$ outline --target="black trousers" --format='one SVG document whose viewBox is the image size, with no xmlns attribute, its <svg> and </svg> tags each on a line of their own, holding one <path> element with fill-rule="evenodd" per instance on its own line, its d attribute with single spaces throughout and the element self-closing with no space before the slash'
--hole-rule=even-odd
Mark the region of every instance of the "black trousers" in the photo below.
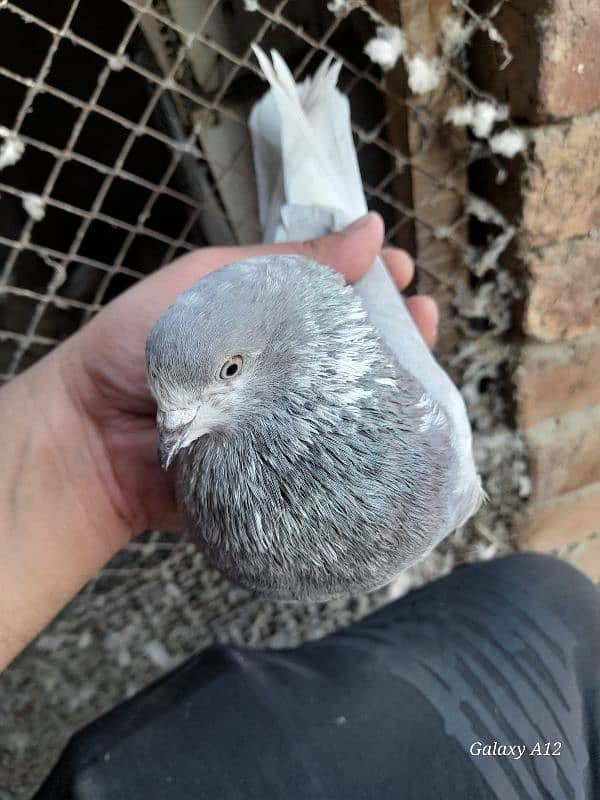
<svg viewBox="0 0 600 800">
<path fill-rule="evenodd" d="M 425 800 L 485 798 L 600 798 L 600 602 L 598 589 L 569 565 L 548 557 L 524 554 L 457 569 L 453 574 L 412 593 L 343 632 L 289 651 L 253 651 L 221 646 L 208 649 L 75 736 L 36 798 L 40 799 L 199 800 Z"/>
</svg>

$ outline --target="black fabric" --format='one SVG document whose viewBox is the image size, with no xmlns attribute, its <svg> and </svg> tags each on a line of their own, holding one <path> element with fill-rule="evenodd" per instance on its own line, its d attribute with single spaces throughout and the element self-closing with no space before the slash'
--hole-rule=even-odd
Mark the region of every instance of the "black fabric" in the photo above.
<svg viewBox="0 0 600 800">
<path fill-rule="evenodd" d="M 76 735 L 37 796 L 37 800 L 153 800 L 246 800 L 425 800 L 487 798 L 600 798 L 600 604 L 597 588 L 570 566 L 549 557 L 524 554 L 457 569 L 453 574 L 406 596 L 345 631 L 290 651 L 254 651 L 218 646 L 205 651 Z M 501 753 L 499 746 L 526 746 L 523 757 Z M 469 753 L 478 743 L 496 750 L 490 755 Z"/>
</svg>

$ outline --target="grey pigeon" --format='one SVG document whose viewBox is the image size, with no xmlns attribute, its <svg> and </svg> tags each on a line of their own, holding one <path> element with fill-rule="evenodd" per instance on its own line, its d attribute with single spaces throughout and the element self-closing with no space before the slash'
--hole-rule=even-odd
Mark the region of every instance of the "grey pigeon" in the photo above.
<svg viewBox="0 0 600 800">
<path fill-rule="evenodd" d="M 366 276 L 351 288 L 332 269 L 299 255 L 261 256 L 230 264 L 200 280 L 170 305 L 151 330 L 146 347 L 147 377 L 158 406 L 159 456 L 163 469 L 176 462 L 177 497 L 187 528 L 214 564 L 232 580 L 267 597 L 297 600 L 318 600 L 376 589 L 425 556 L 443 538 L 465 522 L 478 508 L 485 497 L 473 462 L 470 427 L 461 395 L 427 348 L 381 260 L 377 259 Z M 313 77 L 297 85 L 281 57 L 274 51 L 272 64 L 258 47 L 255 52 L 271 89 L 254 107 L 249 124 L 253 140 L 261 220 L 267 241 L 310 238 L 344 226 L 367 211 L 351 130 L 348 101 L 336 88 L 340 65 L 327 58 Z"/>
</svg>

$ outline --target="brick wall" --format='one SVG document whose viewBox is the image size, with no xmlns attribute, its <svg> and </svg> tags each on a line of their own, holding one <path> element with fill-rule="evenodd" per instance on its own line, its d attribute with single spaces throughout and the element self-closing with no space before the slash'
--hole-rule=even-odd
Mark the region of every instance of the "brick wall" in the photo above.
<svg viewBox="0 0 600 800">
<path fill-rule="evenodd" d="M 504 191 L 490 188 L 490 197 L 518 219 L 519 231 L 512 256 L 516 276 L 526 287 L 522 318 L 523 341 L 518 347 L 515 375 L 517 424 L 523 432 L 528 447 L 532 490 L 527 514 L 517 533 L 520 548 L 559 553 L 600 581 L 600 46 L 600 16 L 596 0 L 515 0 L 503 8 L 496 25 L 509 43 L 515 59 L 505 71 L 498 70 L 500 56 L 483 36 L 473 49 L 473 70 L 479 84 L 510 105 L 514 116 L 531 138 L 529 157 L 518 165 Z M 480 0 L 480 10 L 490 4 Z"/>
</svg>

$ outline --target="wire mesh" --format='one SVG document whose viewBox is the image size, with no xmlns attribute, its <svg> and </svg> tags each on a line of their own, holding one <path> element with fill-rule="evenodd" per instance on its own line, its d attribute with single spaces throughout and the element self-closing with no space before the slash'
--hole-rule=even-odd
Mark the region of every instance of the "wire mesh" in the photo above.
<svg viewBox="0 0 600 800">
<path fill-rule="evenodd" d="M 253 14 L 261 19 L 257 30 L 251 26 L 237 55 L 205 32 L 220 3 L 207 3 L 197 28 L 191 32 L 175 22 L 164 8 L 122 0 L 130 15 L 119 42 L 108 49 L 78 33 L 77 16 L 86 13 L 85 3 L 72 2 L 60 27 L 10 1 L 3 5 L 4 15 L 15 14 L 26 24 L 47 35 L 48 49 L 34 79 L 0 64 L 0 76 L 27 89 L 14 122 L 6 127 L 27 149 L 50 155 L 53 163 L 38 192 L 43 210 L 71 215 L 75 229 L 62 249 L 44 246 L 43 222 L 21 213 L 20 230 L 0 237 L 0 244 L 9 248 L 0 280 L 2 291 L 30 301 L 31 314 L 22 332 L 3 328 L 0 335 L 4 341 L 16 341 L 15 351 L 2 369 L 3 380 L 19 371 L 24 354 L 39 335 L 38 327 L 49 305 L 83 312 L 83 321 L 102 306 L 111 279 L 118 274 L 139 279 L 141 271 L 126 264 L 128 254 L 137 237 L 144 236 L 168 247 L 157 261 L 144 265 L 144 272 L 161 265 L 177 254 L 204 242 L 189 237 L 193 224 L 203 213 L 197 198 L 169 186 L 173 173 L 184 156 L 207 162 L 194 127 L 177 139 L 149 124 L 161 95 L 167 93 L 244 127 L 247 104 L 242 111 L 228 100 L 228 91 L 243 80 L 243 73 L 257 74 L 249 46 L 251 40 L 263 44 L 267 33 L 273 29 L 286 31 L 307 50 L 295 71 L 298 78 L 312 70 L 318 53 L 342 55 L 330 45 L 344 18 L 335 15 L 318 40 L 285 16 L 291 2 L 280 2 L 271 10 L 261 7 Z M 422 159 L 401 152 L 385 140 L 385 131 L 398 111 L 426 118 L 427 110 L 405 96 L 395 95 L 373 65 L 367 64 L 363 55 L 361 68 L 344 57 L 343 89 L 351 96 L 361 82 L 389 102 L 381 115 L 369 128 L 354 124 L 359 156 L 384 156 L 390 167 L 380 170 L 374 185 L 365 185 L 369 201 L 389 219 L 388 240 L 395 241 L 401 229 L 417 217 L 423 227 L 432 228 L 423 210 L 434 203 L 440 191 L 450 191 L 464 197 L 464 185 L 453 176 L 463 174 L 470 161 L 464 159 L 445 175 L 430 174 Z M 96 84 L 85 100 L 54 85 L 52 65 L 60 45 L 66 41 L 98 57 Z M 29 112 L 40 95 L 60 101 L 73 111 L 72 131 L 61 148 L 22 131 Z M 151 92 L 142 112 L 134 122 L 103 104 L 103 93 L 111 77 L 123 70 L 144 80 Z M 142 19 L 161 25 L 178 43 L 171 53 L 164 51 L 170 62 L 162 74 L 138 63 L 127 54 L 135 33 L 143 32 Z M 65 164 L 88 166 L 102 178 L 90 209 L 61 201 L 54 191 Z M 187 55 L 197 42 L 217 53 L 227 73 L 217 91 L 203 93 L 191 78 Z M 171 151 L 168 164 L 156 182 L 127 169 L 126 162 L 135 144 L 143 136 L 165 145 Z M 122 134 L 122 145 L 114 151 L 109 164 L 99 162 L 79 147 L 84 129 L 99 123 L 101 117 Z M 147 190 L 147 197 L 134 222 L 101 210 L 117 179 Z M 94 221 L 127 233 L 110 263 L 83 253 L 82 244 Z M 57 294 L 69 270 L 77 262 L 102 271 L 96 292 L 84 302 Z M 414 208 L 399 201 L 389 187 L 407 167 L 424 174 L 432 181 L 433 191 Z M 20 284 L 16 264 L 23 251 L 36 252 L 53 271 L 42 292 Z M 184 222 L 178 234 L 166 235 L 148 222 L 158 199 L 166 197 L 180 203 Z M 220 164 L 213 155 L 208 166 L 218 186 L 235 166 L 228 153 Z M 16 204 L 30 193 L 6 180 L 0 183 L 0 191 Z M 444 237 L 454 248 L 465 249 L 459 232 L 464 218 L 444 230 Z M 474 91 L 466 77 L 448 64 L 449 76 Z M 240 237 L 234 226 L 233 240 L 258 239 L 259 232 L 254 218 L 250 236 Z M 435 273 L 435 266 L 427 262 L 427 252 L 418 254 L 424 269 Z M 372 9 L 360 9 L 371 28 L 375 26 Z"/>
<path fill-rule="evenodd" d="M 506 407 L 497 388 L 508 358 L 502 336 L 511 321 L 503 308 L 514 289 L 507 273 L 470 277 L 467 268 L 481 252 L 467 234 L 481 200 L 468 189 L 467 172 L 484 158 L 500 175 L 505 169 L 485 141 L 476 141 L 444 121 L 444 103 L 490 99 L 471 80 L 464 51 L 439 57 L 444 80 L 434 94 L 412 95 L 403 67 L 387 75 L 363 53 L 380 25 L 399 21 L 384 14 L 395 4 L 340 0 L 318 5 L 296 0 L 104 0 L 101 19 L 93 0 L 60 0 L 43 6 L 33 0 L 5 0 L 0 3 L 0 94 L 0 142 L 16 144 L 18 157 L 0 171 L 0 381 L 9 380 L 57 345 L 124 289 L 177 256 L 203 245 L 244 243 L 260 239 L 246 119 L 250 107 L 264 90 L 249 44 L 281 49 L 298 80 L 311 73 L 326 53 L 342 60 L 341 87 L 351 100 L 355 140 L 369 206 L 385 218 L 388 242 L 407 247 L 415 257 L 422 286 L 433 292 L 450 314 L 442 327 L 445 363 L 462 383 L 477 431 L 476 446 L 481 468 L 490 476 L 492 497 L 522 480 L 520 445 L 506 426 Z M 511 513 L 493 502 L 475 526 L 461 532 L 393 587 L 365 598 L 292 608 L 261 601 L 230 585 L 206 565 L 192 544 L 155 533 L 146 534 L 117 556 L 0 680 L 0 702 L 8 732 L 0 734 L 0 797 L 27 797 L 71 731 L 199 647 L 218 640 L 277 646 L 293 644 L 344 625 L 414 584 L 447 571 L 459 560 L 488 557 L 507 548 Z M 492 24 L 505 0 L 490 6 L 485 15 L 476 14 L 463 0 L 454 0 L 447 12 L 472 25 L 470 36 L 491 34 L 504 54 L 507 47 Z M 498 214 L 492 220 L 503 235 L 511 229 Z M 423 43 L 408 40 L 408 48 L 418 53 Z M 486 330 L 477 323 L 488 315 Z M 493 236 L 482 248 L 497 244 Z"/>
</svg>

